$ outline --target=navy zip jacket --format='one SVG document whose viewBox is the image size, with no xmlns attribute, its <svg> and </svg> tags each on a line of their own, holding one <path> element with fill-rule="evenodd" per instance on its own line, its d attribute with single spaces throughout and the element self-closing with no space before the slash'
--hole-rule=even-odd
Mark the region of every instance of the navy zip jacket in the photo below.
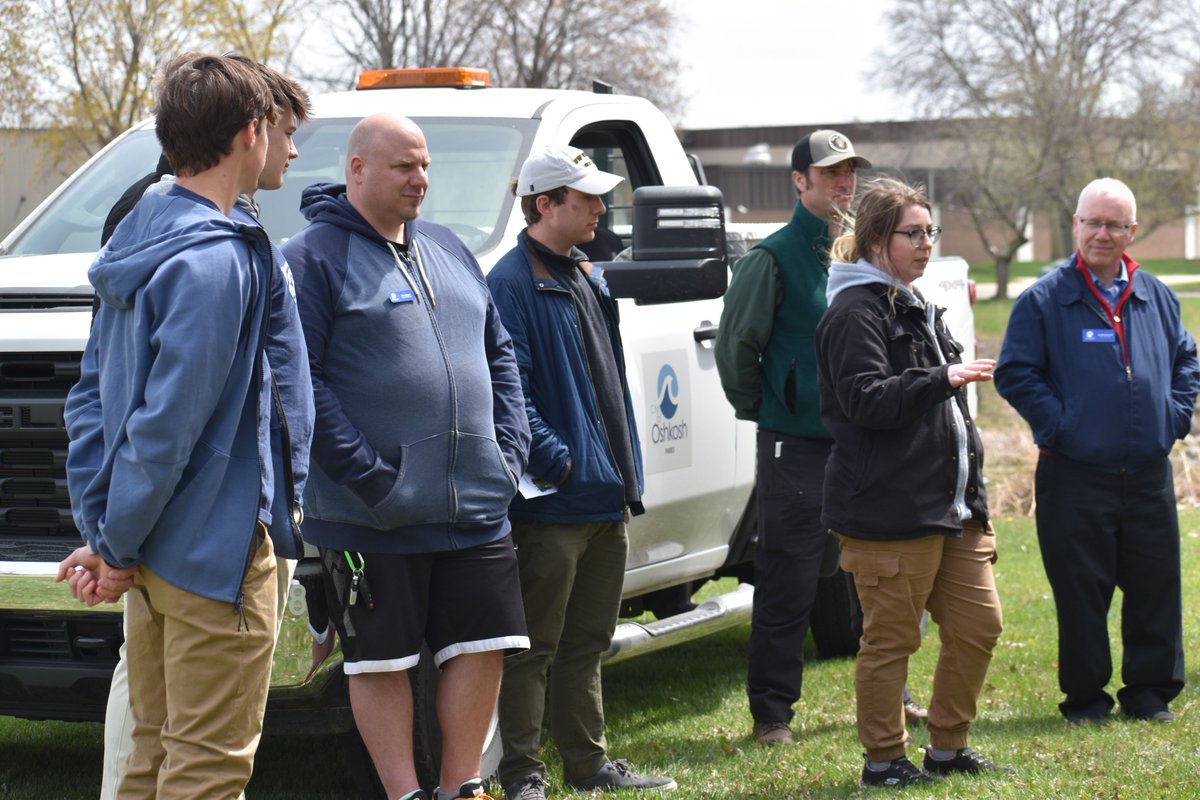
<svg viewBox="0 0 1200 800">
<path fill-rule="evenodd" d="M 1188 434 L 1200 379 L 1195 340 L 1183 327 L 1178 300 L 1162 282 L 1128 261 L 1130 293 L 1120 314 L 1124 329 L 1124 346 L 1086 282 L 1091 279 L 1078 269 L 1078 253 L 1022 293 L 1014 304 L 995 373 L 996 390 L 1029 422 L 1035 441 L 1042 450 L 1109 472 L 1120 472 L 1167 457 L 1175 441 Z"/>
<path fill-rule="evenodd" d="M 552 494 L 530 499 L 515 496 L 510 511 L 512 518 L 545 522 L 576 523 L 624 519 L 625 485 L 611 455 L 587 361 L 573 298 L 543 266 L 536 271 L 529 257 L 525 231 L 518 235 L 518 243 L 488 274 L 487 283 L 513 341 L 524 393 L 524 404 L 532 435 L 528 470 L 534 477 L 556 485 L 566 473 L 568 455 L 573 462 L 569 479 Z M 617 308 L 594 268 L 588 280 L 603 311 L 621 379 L 639 490 L 644 486 L 642 458 L 636 430 L 632 402 L 625 376 L 625 361 L 617 323 Z M 630 508 L 636 515 L 644 510 L 639 502 Z"/>
<path fill-rule="evenodd" d="M 418 219 L 406 224 L 406 248 L 391 245 L 348 203 L 343 185 L 317 184 L 305 189 L 300 207 L 311 223 L 282 248 L 296 279 L 300 315 L 309 352 L 316 409 L 312 462 L 305 492 L 305 540 L 327 548 L 383 553 L 428 553 L 478 546 L 502 538 L 510 531 L 506 511 L 526 462 L 529 434 L 513 350 L 474 256 L 447 228 Z"/>
</svg>

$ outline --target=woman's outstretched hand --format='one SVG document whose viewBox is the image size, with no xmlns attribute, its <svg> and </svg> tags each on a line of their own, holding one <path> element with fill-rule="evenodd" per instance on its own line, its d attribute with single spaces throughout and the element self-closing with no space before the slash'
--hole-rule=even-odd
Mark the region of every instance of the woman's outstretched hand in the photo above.
<svg viewBox="0 0 1200 800">
<path fill-rule="evenodd" d="M 993 359 L 977 359 L 968 363 L 950 365 L 948 373 L 949 382 L 953 388 L 958 388 L 968 383 L 982 381 L 989 381 L 993 379 L 993 371 L 997 362 Z"/>
</svg>

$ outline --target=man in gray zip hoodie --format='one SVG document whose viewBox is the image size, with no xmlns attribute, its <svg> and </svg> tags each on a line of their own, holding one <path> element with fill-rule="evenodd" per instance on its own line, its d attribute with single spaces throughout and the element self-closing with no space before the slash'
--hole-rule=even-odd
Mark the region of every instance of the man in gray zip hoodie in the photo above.
<svg viewBox="0 0 1200 800">
<path fill-rule="evenodd" d="M 283 248 L 298 284 L 300 314 L 310 358 L 317 413 L 310 476 L 305 492 L 305 539 L 320 547 L 332 617 L 343 645 L 354 717 L 389 798 L 422 799 L 412 755 L 412 695 L 407 671 L 418 664 L 424 642 L 441 672 L 437 703 L 442 742 L 439 800 L 481 793 L 480 758 L 500 684 L 503 654 L 528 647 L 507 508 L 526 465 L 530 434 L 514 352 L 473 255 L 447 228 L 416 219 L 428 185 L 430 156 L 421 130 L 409 120 L 390 113 L 365 117 L 352 131 L 347 150 L 347 185 L 317 184 L 305 190 L 301 207 L 311 223 Z"/>
</svg>

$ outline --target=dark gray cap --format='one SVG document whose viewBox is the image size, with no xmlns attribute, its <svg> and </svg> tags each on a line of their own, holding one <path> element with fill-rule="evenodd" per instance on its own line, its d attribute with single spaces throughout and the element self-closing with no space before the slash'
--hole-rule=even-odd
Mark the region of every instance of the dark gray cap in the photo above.
<svg viewBox="0 0 1200 800">
<path fill-rule="evenodd" d="M 794 147 L 792 154 L 792 170 L 804 173 L 810 166 L 829 167 L 846 160 L 854 160 L 858 168 L 869 168 L 873 165 L 869 160 L 856 154 L 853 145 L 845 135 L 831 129 L 822 129 L 807 135 Z"/>
</svg>

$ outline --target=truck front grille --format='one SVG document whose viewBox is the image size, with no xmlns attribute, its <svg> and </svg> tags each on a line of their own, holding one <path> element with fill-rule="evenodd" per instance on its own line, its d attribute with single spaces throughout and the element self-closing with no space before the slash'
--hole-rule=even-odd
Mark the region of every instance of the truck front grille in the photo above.
<svg viewBox="0 0 1200 800">
<path fill-rule="evenodd" d="M 60 659 L 70 658 L 71 651 L 66 622 L 61 620 L 36 621 L 18 619 L 6 620 L 5 626 L 6 642 L 6 655 L 11 658 Z"/>
<path fill-rule="evenodd" d="M 80 355 L 72 353 L 0 353 L 0 561 L 58 561 L 80 544 L 80 537 L 72 519 L 66 480 L 66 463 L 68 440 L 63 413 L 66 396 L 80 374 Z"/>
<path fill-rule="evenodd" d="M 7 663 L 26 662 L 68 661 L 115 665 L 122 638 L 120 614 L 103 614 L 85 613 L 66 616 L 0 612 L 0 661 Z"/>
</svg>

